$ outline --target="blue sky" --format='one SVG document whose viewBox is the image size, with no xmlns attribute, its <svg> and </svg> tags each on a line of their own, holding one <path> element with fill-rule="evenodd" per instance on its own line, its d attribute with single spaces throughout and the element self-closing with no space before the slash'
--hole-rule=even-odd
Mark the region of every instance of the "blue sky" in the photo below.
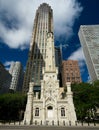
<svg viewBox="0 0 99 130">
<path fill-rule="evenodd" d="M 86 25 L 99 24 L 99 14 L 98 16 L 99 8 L 99 0 L 63 0 L 59 1 L 56 5 L 57 0 L 0 0 L 0 60 L 5 66 L 8 69 L 12 61 L 20 61 L 24 67 L 25 69 L 27 58 L 28 58 L 29 44 L 31 39 L 33 24 L 35 13 L 36 10 L 41 3 L 44 2 L 48 3 L 52 7 L 54 15 L 54 24 L 55 44 L 56 46 L 60 44 L 67 45 L 69 45 L 67 47 L 63 48 L 63 58 L 64 60 L 71 59 L 78 60 L 80 68 L 82 79 L 85 83 L 89 80 L 89 76 L 88 71 L 86 66 L 82 48 L 81 47 L 78 36 L 78 32 L 80 25 Z"/>
</svg>

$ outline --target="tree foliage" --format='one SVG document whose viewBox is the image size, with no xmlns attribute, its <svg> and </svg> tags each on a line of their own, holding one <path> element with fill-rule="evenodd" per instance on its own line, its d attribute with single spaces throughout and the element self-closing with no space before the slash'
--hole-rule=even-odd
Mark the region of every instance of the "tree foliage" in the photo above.
<svg viewBox="0 0 99 130">
<path fill-rule="evenodd" d="M 26 95 L 21 94 L 17 93 L 12 94 L 10 93 L 8 94 L 4 94 L 0 95 L 0 120 L 21 120 L 25 109 L 26 103 Z"/>
<path fill-rule="evenodd" d="M 99 81 L 97 81 L 92 84 L 87 83 L 73 84 L 72 86 L 72 90 L 74 94 L 74 102 L 77 116 L 78 120 L 82 120 L 89 119 L 89 120 L 97 118 L 96 117 L 97 110 L 99 107 Z"/>
</svg>

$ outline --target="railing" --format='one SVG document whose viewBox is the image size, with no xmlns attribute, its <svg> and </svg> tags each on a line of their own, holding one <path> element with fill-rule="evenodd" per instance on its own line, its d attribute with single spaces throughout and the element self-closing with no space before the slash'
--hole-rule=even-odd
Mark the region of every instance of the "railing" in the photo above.
<svg viewBox="0 0 99 130">
<path fill-rule="evenodd" d="M 91 122 L 93 123 L 87 122 L 88 123 L 84 122 L 80 122 L 76 121 L 75 123 L 70 122 L 72 121 L 67 122 L 63 121 L 64 122 L 57 121 L 56 123 L 54 120 L 50 122 L 49 121 L 45 121 L 44 124 L 42 120 L 38 122 L 36 119 L 35 122 L 31 123 L 30 125 L 39 126 L 37 125 L 41 126 L 45 126 L 43 125 L 47 126 L 45 125 L 54 126 L 65 126 L 63 127 L 67 126 L 71 126 L 69 127 L 74 126 L 80 126 L 84 127 L 82 126 L 93 127 L 98 126 L 99 128 L 99 123 Z M 12 121 L 6 122 L 4 121 L 0 123 L 0 125 L 11 125 L 9 126 L 13 125 L 11 126 L 16 125 L 18 126 L 23 125 L 28 125 L 27 123 L 22 121 L 19 121 L 15 122 L 17 121 L 11 122 Z"/>
</svg>

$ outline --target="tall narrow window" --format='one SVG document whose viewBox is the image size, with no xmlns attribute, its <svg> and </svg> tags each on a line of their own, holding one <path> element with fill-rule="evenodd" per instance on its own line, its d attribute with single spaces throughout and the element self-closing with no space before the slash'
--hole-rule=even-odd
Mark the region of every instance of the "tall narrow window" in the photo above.
<svg viewBox="0 0 99 130">
<path fill-rule="evenodd" d="M 35 116 L 39 116 L 39 108 L 36 108 L 35 111 Z"/>
<path fill-rule="evenodd" d="M 61 108 L 61 116 L 64 117 L 65 115 L 65 108 Z"/>
</svg>

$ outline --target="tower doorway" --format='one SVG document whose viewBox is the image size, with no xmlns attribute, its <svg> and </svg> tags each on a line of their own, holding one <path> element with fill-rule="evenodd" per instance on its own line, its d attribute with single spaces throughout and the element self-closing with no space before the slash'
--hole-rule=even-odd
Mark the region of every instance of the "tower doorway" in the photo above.
<svg viewBox="0 0 99 130">
<path fill-rule="evenodd" d="M 53 108 L 54 107 L 51 106 L 47 107 L 47 115 L 48 119 L 52 119 L 53 117 Z"/>
</svg>

